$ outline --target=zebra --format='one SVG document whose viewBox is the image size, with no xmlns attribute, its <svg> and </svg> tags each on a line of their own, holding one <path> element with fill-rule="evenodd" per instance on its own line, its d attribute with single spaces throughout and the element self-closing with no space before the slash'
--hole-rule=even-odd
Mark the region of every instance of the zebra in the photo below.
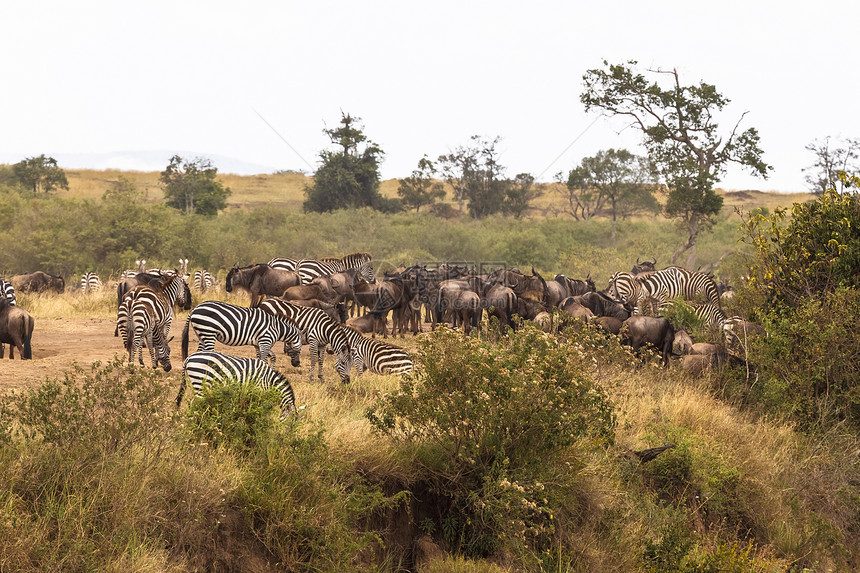
<svg viewBox="0 0 860 573">
<path fill-rule="evenodd" d="M 282 315 L 292 319 L 296 324 L 302 333 L 303 340 L 309 345 L 310 357 L 309 380 L 313 381 L 314 370 L 316 366 L 319 380 L 323 380 L 322 366 L 323 362 L 323 352 L 328 344 L 337 356 L 335 367 L 343 383 L 350 383 L 351 353 L 349 342 L 339 323 L 332 319 L 321 309 L 297 305 L 277 298 L 270 298 L 261 302 L 259 308 L 276 315 Z"/>
<path fill-rule="evenodd" d="M 346 335 L 352 350 L 353 362 L 356 368 L 356 377 L 360 377 L 365 368 L 376 374 L 408 374 L 412 371 L 413 363 L 408 354 L 403 348 L 378 340 L 366 337 L 358 330 L 350 326 L 342 325 L 342 329 Z"/>
<path fill-rule="evenodd" d="M 96 293 L 101 291 L 103 287 L 103 284 L 101 280 L 95 272 L 83 273 L 80 284 L 82 292 L 86 294 Z"/>
<path fill-rule="evenodd" d="M 118 310 L 117 321 L 117 330 L 122 337 L 129 357 L 128 362 L 133 363 L 135 353 L 142 365 L 142 345 L 145 340 L 150 352 L 153 368 L 157 368 L 159 362 L 167 373 L 171 370 L 169 341 L 168 337 L 173 318 L 172 306 L 177 302 L 184 303 L 187 295 L 187 287 L 180 276 L 172 276 L 162 284 L 135 287 L 124 296 Z"/>
<path fill-rule="evenodd" d="M 699 293 L 703 293 L 708 303 L 720 307 L 720 298 L 716 283 L 711 275 L 695 271 L 690 271 L 681 267 L 667 267 L 641 279 L 642 288 L 650 296 L 657 299 L 662 307 L 670 299 L 681 297 L 688 300 L 694 300 Z"/>
<path fill-rule="evenodd" d="M 270 260 L 267 264 L 271 267 L 276 269 L 280 269 L 292 271 L 295 271 L 299 260 L 295 259 L 283 258 L 277 257 Z"/>
<path fill-rule="evenodd" d="M 624 305 L 628 311 L 638 309 L 639 301 L 647 296 L 647 293 L 643 292 L 642 283 L 635 275 L 627 272 L 617 272 L 611 275 L 609 285 L 604 292 L 614 301 Z"/>
<path fill-rule="evenodd" d="M 255 346 L 258 359 L 267 360 L 270 356 L 274 363 L 275 357 L 271 349 L 275 341 L 282 339 L 285 343 L 285 350 L 291 358 L 294 368 L 300 365 L 301 336 L 298 326 L 291 320 L 283 316 L 277 316 L 257 308 L 249 308 L 218 301 L 206 301 L 196 306 L 188 316 L 182 335 L 182 356 L 184 360 L 188 355 L 189 330 L 193 328 L 199 341 L 198 351 L 213 351 L 216 341 L 232 346 L 249 345 Z"/>
<path fill-rule="evenodd" d="M 4 279 L 0 278 L 0 300 L 6 299 L 11 307 L 16 305 L 16 298 L 15 291 L 11 283 Z"/>
<path fill-rule="evenodd" d="M 122 272 L 119 279 L 121 281 L 130 278 L 132 278 L 139 274 L 146 272 L 145 269 L 146 260 L 136 260 L 135 263 L 137 266 L 136 270 L 129 269 Z"/>
<path fill-rule="evenodd" d="M 684 304 L 690 308 L 707 330 L 716 327 L 730 343 L 738 337 L 733 333 L 734 326 L 743 320 L 738 316 L 728 316 L 719 305 L 715 305 L 711 303 L 697 303 L 685 302 Z M 670 300 L 669 305 L 674 304 Z"/>
<path fill-rule="evenodd" d="M 194 272 L 193 279 L 193 286 L 196 291 L 203 292 L 217 287 L 217 279 L 206 270 L 198 270 Z"/>
<path fill-rule="evenodd" d="M 372 261 L 372 255 L 368 253 L 353 253 L 340 258 L 325 258 L 320 260 L 310 259 L 303 259 L 297 262 L 296 269 L 301 278 L 301 284 L 308 284 L 315 278 L 319 276 L 326 276 L 354 268 L 358 269 L 358 275 L 368 283 L 375 283 L 376 279 L 373 272 Z"/>
<path fill-rule="evenodd" d="M 183 375 L 176 401 L 177 408 L 179 407 L 186 388 L 186 381 L 190 381 L 192 387 L 197 397 L 202 394 L 203 384 L 221 383 L 232 380 L 242 383 L 255 382 L 263 388 L 276 388 L 282 393 L 280 420 L 285 420 L 288 414 L 296 411 L 295 398 L 291 384 L 285 376 L 272 368 L 264 360 L 238 357 L 216 352 L 205 351 L 194 353 L 184 361 Z"/>
</svg>

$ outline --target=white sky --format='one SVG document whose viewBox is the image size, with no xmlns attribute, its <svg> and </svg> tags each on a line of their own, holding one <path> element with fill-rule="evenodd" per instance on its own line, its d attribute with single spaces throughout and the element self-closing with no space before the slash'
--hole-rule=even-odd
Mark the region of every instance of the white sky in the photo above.
<svg viewBox="0 0 860 573">
<path fill-rule="evenodd" d="M 430 2 L 281 1 L 28 1 L 6 2 L 0 27 L 0 152 L 21 154 L 100 153 L 135 150 L 188 150 L 200 155 L 217 154 L 279 169 L 312 169 L 328 142 L 322 128 L 337 126 L 342 111 L 362 118 L 366 135 L 387 153 L 381 169 L 384 179 L 408 176 L 424 153 L 433 158 L 467 142 L 470 135 L 501 136 L 501 161 L 509 176 L 528 171 L 543 181 L 578 164 L 582 158 L 611 147 L 636 150 L 641 137 L 619 119 L 594 119 L 579 102 L 585 70 L 634 59 L 643 67 L 677 68 L 685 85 L 705 80 L 732 101 L 720 126 L 728 132 L 744 111 L 749 111 L 741 127 L 757 127 L 772 175 L 766 182 L 732 169 L 720 185 L 729 189 L 806 190 L 801 170 L 815 159 L 803 146 L 823 137 L 860 137 L 860 75 L 857 71 L 860 3 L 828 0 L 813 2 L 731 1 L 509 2 L 434 1 Z M 298 151 L 297 155 L 261 120 L 257 111 Z"/>
</svg>

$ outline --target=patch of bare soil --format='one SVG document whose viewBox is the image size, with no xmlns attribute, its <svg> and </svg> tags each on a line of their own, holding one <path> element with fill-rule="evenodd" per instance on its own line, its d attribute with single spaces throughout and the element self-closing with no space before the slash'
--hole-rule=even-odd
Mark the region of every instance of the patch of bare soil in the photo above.
<svg viewBox="0 0 860 573">
<path fill-rule="evenodd" d="M 10 360 L 7 345 L 5 356 L 0 362 L 0 392 L 30 387 L 36 387 L 47 378 L 62 378 L 64 372 L 76 362 L 81 366 L 88 367 L 95 361 L 107 362 L 115 356 L 126 357 L 120 338 L 113 336 L 116 321 L 108 319 L 93 319 L 85 318 L 75 319 L 37 319 L 32 340 L 33 360 L 22 360 L 16 349 L 14 360 Z M 181 327 L 177 332 L 176 323 L 171 333 L 174 337 L 170 344 L 172 360 L 175 372 L 181 371 L 182 366 L 180 345 Z M 148 350 L 144 349 L 144 361 L 149 366 L 150 360 Z"/>
</svg>

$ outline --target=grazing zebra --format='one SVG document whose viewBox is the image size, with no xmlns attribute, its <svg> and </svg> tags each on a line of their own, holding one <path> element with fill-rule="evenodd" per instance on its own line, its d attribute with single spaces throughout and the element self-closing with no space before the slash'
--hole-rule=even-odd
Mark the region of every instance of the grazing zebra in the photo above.
<svg viewBox="0 0 860 573">
<path fill-rule="evenodd" d="M 267 264 L 272 268 L 293 271 L 295 271 L 299 261 L 295 259 L 283 258 L 277 257 L 270 260 Z"/>
<path fill-rule="evenodd" d="M 4 279 L 0 279 L 0 300 L 4 299 L 8 301 L 9 305 L 12 306 L 16 305 L 16 300 L 15 291 L 12 284 Z"/>
<path fill-rule="evenodd" d="M 403 348 L 378 340 L 366 337 L 358 330 L 350 326 L 342 326 L 352 350 L 353 362 L 356 368 L 356 377 L 360 376 L 366 368 L 376 374 L 407 374 L 412 371 L 413 363 L 408 354 Z"/>
<path fill-rule="evenodd" d="M 179 408 L 186 386 L 186 380 L 190 381 L 196 395 L 201 396 L 204 383 L 222 383 L 231 380 L 243 383 L 253 382 L 265 389 L 275 387 L 282 393 L 280 419 L 285 421 L 287 414 L 296 411 L 295 398 L 291 385 L 285 376 L 272 368 L 264 360 L 237 357 L 215 352 L 197 352 L 188 357 L 184 362 L 184 371 L 176 401 Z"/>
<path fill-rule="evenodd" d="M 81 283 L 81 289 L 83 293 L 88 294 L 100 292 L 103 288 L 103 284 L 101 280 L 95 272 L 91 272 L 82 274 Z"/>
<path fill-rule="evenodd" d="M 162 284 L 154 284 L 146 286 L 138 286 L 127 293 L 119 306 L 117 320 L 117 329 L 122 337 L 129 356 L 128 362 L 133 362 L 135 353 L 142 365 L 142 345 L 145 340 L 150 352 L 153 368 L 157 368 L 159 362 L 166 372 L 171 370 L 169 341 L 168 337 L 173 318 L 172 306 L 178 301 L 183 303 L 187 293 L 187 287 L 180 276 L 172 276 Z"/>
<path fill-rule="evenodd" d="M 633 306 L 635 315 L 642 311 L 641 305 L 647 297 L 654 298 L 661 309 L 668 300 L 679 297 L 689 300 L 694 300 L 698 294 L 703 293 L 708 303 L 720 307 L 720 300 L 715 280 L 709 275 L 695 271 L 689 271 L 680 267 L 669 267 L 655 272 L 641 279 L 629 273 L 615 273 L 610 280 L 610 294 L 619 302 Z"/>
<path fill-rule="evenodd" d="M 335 367 L 343 383 L 350 382 L 351 354 L 349 342 L 339 323 L 332 319 L 321 309 L 297 305 L 277 298 L 270 298 L 262 302 L 259 308 L 276 315 L 285 316 L 293 320 L 302 333 L 303 339 L 308 343 L 310 352 L 310 361 L 309 378 L 313 382 L 313 374 L 316 366 L 319 380 L 323 379 L 322 367 L 323 363 L 323 352 L 327 346 L 331 346 L 337 356 Z"/>
<path fill-rule="evenodd" d="M 321 260 L 305 259 L 298 261 L 295 270 L 300 274 L 301 284 L 309 284 L 314 278 L 346 271 L 353 268 L 358 269 L 359 276 L 368 283 L 375 283 L 376 281 L 373 271 L 372 262 L 372 255 L 368 253 L 353 253 L 340 258 L 325 258 Z"/>
<path fill-rule="evenodd" d="M 230 346 L 253 345 L 256 350 L 258 359 L 267 360 L 270 356 L 274 363 L 275 357 L 271 349 L 275 341 L 281 340 L 285 341 L 285 350 L 291 358 L 292 366 L 299 366 L 299 355 L 301 347 L 301 335 L 298 327 L 293 321 L 283 316 L 274 315 L 258 308 L 249 308 L 218 301 L 205 301 L 194 308 L 189 315 L 182 333 L 182 355 L 184 360 L 188 355 L 189 329 L 193 328 L 199 341 L 198 351 L 213 351 L 216 341 Z"/>
<path fill-rule="evenodd" d="M 204 292 L 217 287 L 217 279 L 206 270 L 196 270 L 193 276 L 193 288 L 199 292 Z"/>
</svg>

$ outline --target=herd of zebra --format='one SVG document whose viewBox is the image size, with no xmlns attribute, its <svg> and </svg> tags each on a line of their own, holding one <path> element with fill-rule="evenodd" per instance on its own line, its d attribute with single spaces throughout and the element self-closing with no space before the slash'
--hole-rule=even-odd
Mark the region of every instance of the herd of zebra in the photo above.
<svg viewBox="0 0 860 573">
<path fill-rule="evenodd" d="M 722 298 L 731 295 L 710 275 L 673 266 L 656 270 L 656 260 L 639 262 L 628 272 L 614 272 L 606 288 L 599 291 L 590 276 L 580 280 L 558 275 L 548 281 L 532 269 L 530 274 L 502 266 L 483 274 L 466 265 L 449 264 L 401 266 L 377 282 L 370 253 L 354 253 L 340 258 L 308 259 L 274 258 L 267 262 L 229 269 L 225 283 L 225 291 L 244 290 L 252 294 L 249 308 L 211 299 L 192 307 L 191 287 L 199 294 L 219 289 L 218 281 L 207 271 L 187 272 L 188 259 L 181 259 L 178 269 L 146 269 L 145 260 L 137 260 L 137 269 L 124 271 L 117 284 L 117 315 L 115 335 L 121 337 L 130 363 L 136 358 L 143 365 L 143 346 L 148 348 L 153 368 L 171 369 L 169 336 L 176 306 L 190 311 L 182 333 L 183 378 L 176 404 L 181 401 L 187 379 L 199 394 L 205 381 L 229 379 L 252 380 L 281 389 L 285 409 L 294 408 L 294 393 L 285 376 L 274 369 L 275 355 L 271 348 L 281 340 L 294 366 L 298 366 L 300 345 L 307 344 L 310 352 L 309 378 L 321 377 L 325 350 L 336 355 L 335 369 L 343 382 L 349 382 L 352 365 L 359 376 L 365 368 L 380 374 L 401 374 L 412 370 L 412 361 L 405 349 L 376 338 L 377 333 L 387 338 L 389 317 L 392 335 L 414 334 L 445 321 L 466 331 L 481 330 L 484 312 L 495 319 L 501 332 L 518 326 L 517 316 L 549 330 L 554 320 L 566 323 L 580 319 L 621 335 L 635 350 L 647 342 L 661 349 L 668 364 L 667 350 L 679 335 L 659 314 L 681 297 L 707 326 L 716 326 L 729 339 L 740 318 L 727 316 L 721 305 Z M 256 359 L 245 359 L 214 351 L 215 341 L 228 346 L 254 345 Z M 87 294 L 106 288 L 96 274 L 87 272 L 81 279 L 80 290 Z M 16 305 L 14 290 L 9 282 L 0 280 L 0 309 Z M 193 332 L 198 341 L 197 352 L 188 354 L 189 335 Z"/>
</svg>

